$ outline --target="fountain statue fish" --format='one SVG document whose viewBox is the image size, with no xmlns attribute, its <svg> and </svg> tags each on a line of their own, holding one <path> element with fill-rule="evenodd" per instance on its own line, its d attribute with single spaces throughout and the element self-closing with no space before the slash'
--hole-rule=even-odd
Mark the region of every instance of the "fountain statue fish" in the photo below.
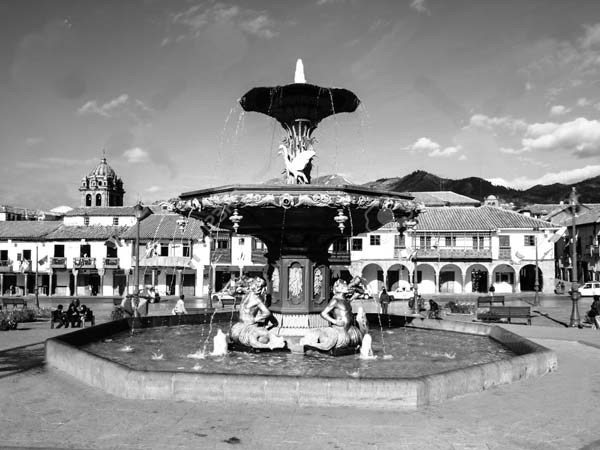
<svg viewBox="0 0 600 450">
<path fill-rule="evenodd" d="M 369 359 L 375 359 L 378 357 L 373 354 L 372 345 L 372 339 L 371 335 L 367 333 L 363 337 L 361 346 L 360 347 L 360 359 L 368 360 Z"/>
</svg>

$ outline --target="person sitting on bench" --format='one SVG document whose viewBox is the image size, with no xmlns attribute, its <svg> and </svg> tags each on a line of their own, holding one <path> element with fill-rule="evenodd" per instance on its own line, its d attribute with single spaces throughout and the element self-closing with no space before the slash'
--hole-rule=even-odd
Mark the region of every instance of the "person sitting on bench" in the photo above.
<svg viewBox="0 0 600 450">
<path fill-rule="evenodd" d="M 587 318 L 592 325 L 592 328 L 596 329 L 600 329 L 600 296 L 595 295 L 589 311 L 586 313 Z"/>
<path fill-rule="evenodd" d="M 56 310 L 52 311 L 51 324 L 51 328 L 53 329 L 55 323 L 59 323 L 58 324 L 56 328 L 60 328 L 63 326 L 68 327 L 68 322 L 66 317 L 66 313 L 63 310 L 63 305 L 59 303 Z"/>
</svg>

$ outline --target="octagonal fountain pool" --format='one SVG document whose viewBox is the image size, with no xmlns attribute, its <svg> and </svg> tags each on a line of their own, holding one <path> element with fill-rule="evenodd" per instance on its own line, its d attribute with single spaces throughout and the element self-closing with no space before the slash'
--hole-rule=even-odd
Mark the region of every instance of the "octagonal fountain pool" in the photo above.
<svg viewBox="0 0 600 450">
<path fill-rule="evenodd" d="M 556 357 L 553 352 L 497 326 L 472 323 L 418 319 L 391 316 L 380 329 L 378 315 L 368 315 L 372 328 L 374 359 L 364 360 L 357 354 L 335 357 L 317 353 L 297 354 L 281 352 L 262 353 L 233 351 L 224 356 L 212 356 L 213 336 L 219 328 L 226 329 L 232 319 L 231 313 L 207 314 L 182 317 L 148 317 L 140 320 L 132 332 L 129 321 L 123 320 L 73 332 L 47 341 L 47 362 L 50 367 L 68 373 L 83 382 L 124 398 L 177 400 L 332 406 L 341 405 L 369 408 L 413 408 L 522 379 L 544 374 L 556 368 Z"/>
</svg>

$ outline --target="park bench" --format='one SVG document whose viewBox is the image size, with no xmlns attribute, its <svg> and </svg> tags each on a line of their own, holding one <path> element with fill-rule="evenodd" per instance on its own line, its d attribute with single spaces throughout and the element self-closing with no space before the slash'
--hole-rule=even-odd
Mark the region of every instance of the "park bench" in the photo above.
<svg viewBox="0 0 600 450">
<path fill-rule="evenodd" d="M 504 306 L 505 304 L 505 297 L 503 296 L 483 296 L 477 298 L 477 308 L 490 307 L 495 305 L 493 304 L 498 304 Z"/>
<path fill-rule="evenodd" d="M 13 298 L 3 298 L 2 301 L 2 305 L 3 309 L 8 309 L 9 304 L 11 307 L 12 305 L 12 309 L 16 309 L 19 305 L 23 310 L 27 307 L 27 303 L 23 298 L 15 297 Z"/>
<path fill-rule="evenodd" d="M 509 324 L 513 319 L 525 319 L 528 325 L 531 325 L 531 310 L 530 306 L 491 306 L 487 312 L 479 313 L 477 319 L 485 321 L 498 321 L 502 319 L 507 319 Z"/>
</svg>

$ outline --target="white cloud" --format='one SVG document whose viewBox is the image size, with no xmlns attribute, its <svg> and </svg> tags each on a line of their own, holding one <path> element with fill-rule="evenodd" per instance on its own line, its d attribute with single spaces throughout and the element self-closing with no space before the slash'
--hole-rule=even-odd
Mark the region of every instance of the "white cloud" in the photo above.
<svg viewBox="0 0 600 450">
<path fill-rule="evenodd" d="M 411 0 L 410 7 L 412 9 L 422 14 L 426 14 L 429 15 L 431 14 L 429 9 L 428 9 L 426 0 Z"/>
<path fill-rule="evenodd" d="M 489 130 L 495 132 L 499 130 L 504 130 L 514 134 L 515 133 L 523 131 L 527 129 L 527 122 L 521 119 L 516 119 L 510 116 L 500 117 L 491 117 L 481 114 L 475 114 L 470 119 L 469 125 L 465 128 L 471 127 Z"/>
<path fill-rule="evenodd" d="M 31 147 L 36 146 L 40 144 L 44 141 L 43 138 L 37 137 L 30 137 L 26 138 L 25 142 L 28 147 Z"/>
<path fill-rule="evenodd" d="M 439 144 L 425 137 L 421 137 L 413 144 L 406 148 L 414 152 L 427 152 L 429 157 L 447 157 L 452 155 L 456 153 L 460 150 L 461 146 L 453 147 L 447 147 L 443 149 Z"/>
<path fill-rule="evenodd" d="M 537 124 L 530 125 L 522 141 L 523 149 L 527 151 L 533 150 L 550 151 L 559 150 L 571 152 L 581 157 L 586 157 L 595 154 L 600 154 L 600 122 L 596 120 L 590 120 L 581 117 L 571 121 L 558 124 L 553 123 Z"/>
<path fill-rule="evenodd" d="M 108 101 L 101 105 L 100 106 L 96 100 L 88 101 L 82 106 L 77 110 L 80 115 L 91 114 L 97 114 L 105 117 L 109 117 L 113 114 L 114 110 L 128 102 L 129 96 L 125 93 L 114 99 Z"/>
<path fill-rule="evenodd" d="M 192 6 L 187 9 L 177 13 L 171 17 L 171 25 L 183 28 L 183 32 L 177 31 L 176 36 L 167 36 L 161 41 L 161 47 L 172 42 L 179 42 L 186 39 L 194 39 L 199 38 L 202 31 L 211 25 L 222 25 L 226 23 L 232 24 L 236 26 L 247 34 L 266 39 L 271 39 L 279 34 L 275 29 L 275 23 L 265 12 L 261 12 L 249 9 L 243 9 L 237 6 L 228 6 L 219 2 L 209 7 L 198 4 Z"/>
<path fill-rule="evenodd" d="M 132 163 L 145 162 L 149 161 L 149 153 L 145 150 L 138 147 L 134 147 L 125 151 L 123 155 L 127 160 L 128 162 Z"/>
<path fill-rule="evenodd" d="M 571 184 L 600 175 L 600 165 L 589 165 L 582 168 L 567 170 L 559 172 L 545 174 L 541 177 L 535 178 L 519 177 L 511 180 L 507 180 L 503 178 L 490 178 L 487 180 L 496 185 L 500 185 L 520 189 L 526 189 L 536 185 L 547 185 L 556 183 Z"/>
<path fill-rule="evenodd" d="M 158 192 L 162 190 L 163 189 L 159 186 L 154 185 L 149 187 L 146 190 L 147 192 L 152 193 Z"/>
<path fill-rule="evenodd" d="M 590 49 L 595 47 L 600 49 L 600 23 L 589 26 L 590 25 L 584 25 L 585 31 L 584 35 L 581 39 L 581 46 L 586 49 Z"/>
<path fill-rule="evenodd" d="M 590 105 L 591 103 L 588 99 L 583 97 L 584 98 L 579 98 L 577 101 L 577 106 L 581 107 L 585 107 Z"/>
<path fill-rule="evenodd" d="M 522 153 L 525 151 L 522 149 L 517 149 L 502 147 L 498 150 L 502 153 L 513 155 L 517 155 Z"/>
<path fill-rule="evenodd" d="M 95 100 L 88 101 L 78 109 L 78 115 L 99 115 L 106 118 L 111 118 L 119 116 L 126 116 L 130 117 L 135 121 L 141 124 L 149 123 L 155 111 L 139 99 L 131 99 L 128 94 L 123 94 L 102 104 Z"/>
<path fill-rule="evenodd" d="M 563 115 L 571 111 L 571 109 L 566 107 L 562 105 L 556 105 L 551 107 L 550 114 L 556 116 Z"/>
<path fill-rule="evenodd" d="M 463 154 L 459 156 L 458 160 L 460 161 L 464 161 L 468 160 L 467 156 Z"/>
</svg>

